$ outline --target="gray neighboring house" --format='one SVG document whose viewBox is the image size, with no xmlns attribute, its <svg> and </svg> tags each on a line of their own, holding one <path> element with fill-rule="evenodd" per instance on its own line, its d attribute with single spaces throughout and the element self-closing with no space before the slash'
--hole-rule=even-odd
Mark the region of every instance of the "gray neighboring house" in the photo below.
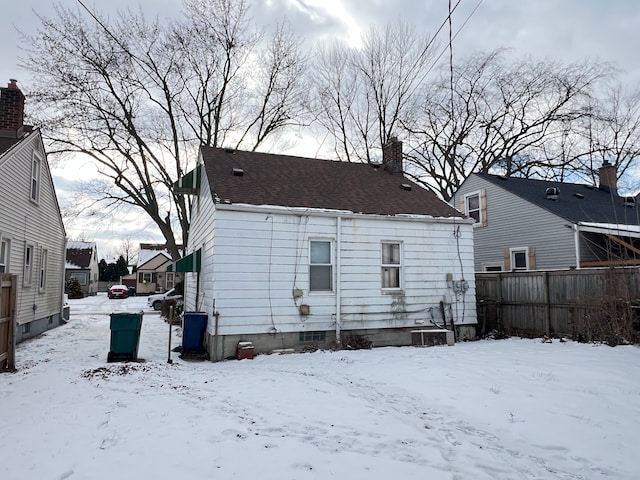
<svg viewBox="0 0 640 480">
<path fill-rule="evenodd" d="M 66 249 L 66 257 L 65 282 L 72 278 L 76 278 L 81 286 L 84 296 L 92 296 L 98 293 L 99 268 L 98 264 L 97 247 L 95 242 L 68 241 Z"/>
<path fill-rule="evenodd" d="M 17 277 L 16 309 L 15 313 L 16 325 L 15 338 L 17 342 L 34 336 L 63 323 L 62 317 L 64 298 L 64 279 L 66 235 L 40 131 L 23 124 L 25 97 L 12 79 L 7 88 L 0 88 L 0 273 L 12 274 Z"/>
<path fill-rule="evenodd" d="M 473 174 L 464 181 L 454 197 L 455 205 L 467 215 L 475 219 L 474 238 L 475 271 L 542 270 L 640 265 L 640 212 L 636 198 L 618 196 L 615 167 L 606 162 L 599 170 L 599 185 L 590 185 L 498 176 L 489 174 Z"/>
</svg>

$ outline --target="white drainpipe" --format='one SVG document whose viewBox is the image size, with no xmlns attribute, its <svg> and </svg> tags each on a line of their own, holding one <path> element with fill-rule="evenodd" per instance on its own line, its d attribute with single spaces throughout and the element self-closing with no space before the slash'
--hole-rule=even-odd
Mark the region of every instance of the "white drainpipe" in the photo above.
<svg viewBox="0 0 640 480">
<path fill-rule="evenodd" d="M 337 345 L 341 346 L 341 327 L 340 323 L 341 319 L 341 241 L 342 217 L 338 216 L 336 220 L 337 231 L 336 236 L 336 328 L 335 326 L 336 341 Z"/>
</svg>

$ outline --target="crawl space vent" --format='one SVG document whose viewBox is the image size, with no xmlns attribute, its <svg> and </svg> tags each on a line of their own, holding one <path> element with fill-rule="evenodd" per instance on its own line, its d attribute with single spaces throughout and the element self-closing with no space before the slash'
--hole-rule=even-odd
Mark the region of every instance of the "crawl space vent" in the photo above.
<svg viewBox="0 0 640 480">
<path fill-rule="evenodd" d="M 244 170 L 241 168 L 233 168 L 233 170 L 232 171 L 234 176 L 243 176 L 244 174 Z"/>
<path fill-rule="evenodd" d="M 400 184 L 401 188 L 406 191 L 411 191 L 412 189 L 411 185 L 407 184 Z"/>
</svg>

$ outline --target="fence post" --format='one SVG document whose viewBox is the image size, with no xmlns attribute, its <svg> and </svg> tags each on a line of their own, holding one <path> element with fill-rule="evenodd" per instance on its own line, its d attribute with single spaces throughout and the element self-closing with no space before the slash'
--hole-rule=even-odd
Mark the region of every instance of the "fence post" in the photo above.
<svg viewBox="0 0 640 480">
<path fill-rule="evenodd" d="M 497 278 L 496 293 L 496 323 L 498 328 L 502 328 L 503 331 L 506 331 L 505 327 L 502 323 L 502 273 L 495 274 Z"/>
<path fill-rule="evenodd" d="M 545 334 L 548 338 L 550 335 L 550 318 L 551 314 L 550 299 L 549 276 L 549 272 L 545 270 L 543 279 L 544 285 L 544 301 L 545 313 L 544 317 L 545 325 L 544 324 L 545 330 Z"/>
</svg>

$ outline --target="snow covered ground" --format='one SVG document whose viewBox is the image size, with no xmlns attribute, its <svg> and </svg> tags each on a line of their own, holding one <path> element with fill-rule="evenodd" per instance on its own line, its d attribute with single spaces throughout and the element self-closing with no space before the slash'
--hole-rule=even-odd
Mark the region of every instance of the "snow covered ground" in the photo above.
<svg viewBox="0 0 640 480">
<path fill-rule="evenodd" d="M 172 352 L 173 364 L 167 363 L 169 325 L 147 308 L 144 296 L 112 301 L 103 296 L 71 301 L 72 322 L 17 346 L 17 372 L 0 374 L 0 480 L 250 479 L 272 480 L 303 479 L 507 479 L 640 479 L 640 349 L 632 346 L 615 347 L 516 339 L 463 343 L 450 347 L 417 348 L 411 347 L 283 355 L 259 355 L 255 359 L 220 363 L 183 361 Z M 133 312 L 144 310 L 139 353 L 144 363 L 106 363 L 110 343 L 109 314 L 112 310 Z M 173 329 L 173 346 L 181 344 L 179 326 Z"/>
</svg>

